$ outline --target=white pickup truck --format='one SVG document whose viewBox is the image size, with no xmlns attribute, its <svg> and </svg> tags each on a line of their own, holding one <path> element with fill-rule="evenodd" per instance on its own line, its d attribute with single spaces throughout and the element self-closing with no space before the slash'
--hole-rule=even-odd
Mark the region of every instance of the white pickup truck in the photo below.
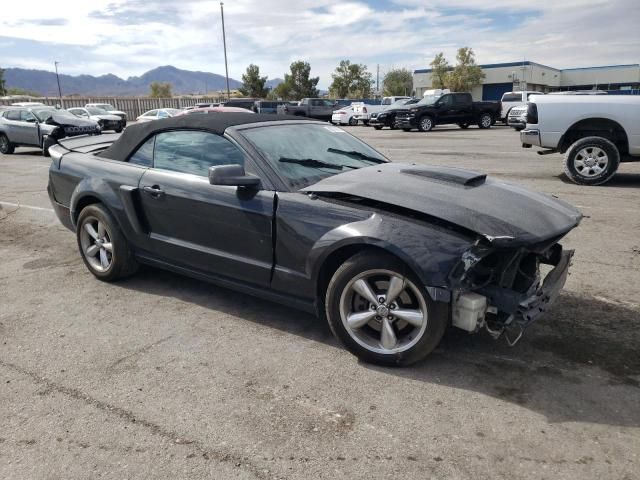
<svg viewBox="0 0 640 480">
<path fill-rule="evenodd" d="M 390 105 L 401 99 L 409 99 L 412 97 L 404 96 L 392 96 L 390 97 L 384 97 L 380 105 L 374 105 L 366 104 L 363 102 L 357 102 L 351 103 L 354 109 L 354 113 L 353 117 L 358 121 L 362 121 L 366 125 L 368 124 L 371 114 L 380 112 L 381 111 Z"/>
<path fill-rule="evenodd" d="M 640 96 L 630 95 L 536 95 L 529 98 L 526 127 L 520 134 L 523 147 L 528 148 L 534 145 L 542 148 L 538 154 L 565 153 L 564 170 L 566 175 L 577 184 L 590 185 L 600 185 L 610 180 L 616 172 L 620 162 L 633 161 L 640 161 Z"/>
<path fill-rule="evenodd" d="M 501 107 L 500 118 L 503 122 L 507 123 L 508 118 L 512 109 L 516 107 L 526 106 L 529 96 L 537 94 L 542 94 L 542 92 L 528 91 L 519 91 L 515 92 L 505 92 L 501 99 Z"/>
</svg>

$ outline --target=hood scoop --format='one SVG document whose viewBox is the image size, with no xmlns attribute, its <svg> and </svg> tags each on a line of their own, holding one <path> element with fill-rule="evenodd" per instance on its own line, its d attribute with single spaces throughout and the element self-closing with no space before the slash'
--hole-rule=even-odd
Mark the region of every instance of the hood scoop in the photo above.
<svg viewBox="0 0 640 480">
<path fill-rule="evenodd" d="M 437 168 L 432 169 L 427 167 L 419 167 L 421 168 L 400 169 L 400 173 L 409 175 L 413 175 L 437 181 L 471 187 L 479 186 L 485 183 L 486 179 L 486 174 L 467 170 L 448 168 L 447 169 Z"/>
</svg>

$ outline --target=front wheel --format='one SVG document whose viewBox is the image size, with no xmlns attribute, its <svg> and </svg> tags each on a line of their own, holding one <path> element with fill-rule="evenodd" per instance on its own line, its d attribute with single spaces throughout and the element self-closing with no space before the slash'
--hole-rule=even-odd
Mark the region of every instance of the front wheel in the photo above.
<svg viewBox="0 0 640 480">
<path fill-rule="evenodd" d="M 352 116 L 347 123 L 351 126 L 356 126 L 358 123 L 358 119 Z"/>
<path fill-rule="evenodd" d="M 565 156 L 564 169 L 565 174 L 575 183 L 583 185 L 599 185 L 605 183 L 611 179 L 616 172 L 618 168 L 620 160 L 620 155 L 616 145 L 609 140 L 602 137 L 586 137 L 574 142 L 567 151 Z"/>
<path fill-rule="evenodd" d="M 418 129 L 422 132 L 428 132 L 432 130 L 434 126 L 432 118 L 428 116 L 424 116 L 419 120 L 418 125 Z"/>
<path fill-rule="evenodd" d="M 332 331 L 348 350 L 363 361 L 384 365 L 402 366 L 417 362 L 427 356 L 439 343 L 447 326 L 448 313 L 446 304 L 433 302 L 416 276 L 399 259 L 384 253 L 362 252 L 348 259 L 335 273 L 329 284 L 326 297 L 326 315 Z"/>
<path fill-rule="evenodd" d="M 13 144 L 12 145 L 8 138 L 5 134 L 0 134 L 0 153 L 3 154 L 10 154 L 14 153 L 15 148 Z"/>
<path fill-rule="evenodd" d="M 105 281 L 113 281 L 133 274 L 137 269 L 138 265 L 132 254 L 127 241 L 113 217 L 102 204 L 91 204 L 83 209 L 79 215 L 76 228 L 77 242 L 84 262 L 91 273 L 99 279 Z"/>
<path fill-rule="evenodd" d="M 486 129 L 490 128 L 493 123 L 493 118 L 491 114 L 485 113 L 480 116 L 478 120 L 478 127 L 482 129 Z"/>
</svg>

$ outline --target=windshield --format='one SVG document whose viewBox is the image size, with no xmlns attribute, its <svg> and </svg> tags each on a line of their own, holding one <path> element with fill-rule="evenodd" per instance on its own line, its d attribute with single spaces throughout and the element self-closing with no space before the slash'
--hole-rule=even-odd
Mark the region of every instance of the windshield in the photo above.
<svg viewBox="0 0 640 480">
<path fill-rule="evenodd" d="M 37 118 L 40 122 L 44 122 L 46 119 L 50 117 L 52 113 L 56 112 L 56 109 L 52 107 L 43 107 L 41 108 L 33 109 L 31 110 L 32 112 Z"/>
<path fill-rule="evenodd" d="M 432 105 L 442 96 L 440 95 L 427 95 L 429 96 L 425 96 L 417 103 L 420 105 Z"/>
<path fill-rule="evenodd" d="M 271 163 L 293 190 L 297 190 L 308 186 L 330 176 L 351 170 L 387 162 L 384 156 L 358 139 L 339 128 L 330 125 L 310 124 L 287 124 L 242 130 L 242 135 L 250 141 Z"/>
<path fill-rule="evenodd" d="M 90 107 L 85 109 L 92 115 L 108 115 L 109 113 L 105 110 L 101 108 L 94 107 Z"/>
<path fill-rule="evenodd" d="M 181 111 L 178 109 L 168 108 L 164 110 L 171 116 L 175 115 Z"/>
</svg>

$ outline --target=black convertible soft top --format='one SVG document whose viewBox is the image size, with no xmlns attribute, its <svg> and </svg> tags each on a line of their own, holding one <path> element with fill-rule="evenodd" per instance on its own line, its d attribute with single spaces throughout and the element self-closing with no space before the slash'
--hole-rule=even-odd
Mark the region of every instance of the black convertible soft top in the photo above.
<svg viewBox="0 0 640 480">
<path fill-rule="evenodd" d="M 153 135 L 164 131 L 180 129 L 191 129 L 207 131 L 217 134 L 222 134 L 229 127 L 248 124 L 286 120 L 314 120 L 299 116 L 226 112 L 217 113 L 182 115 L 128 126 L 117 141 L 97 155 L 114 160 L 126 161 L 133 152 L 148 138 Z"/>
</svg>

